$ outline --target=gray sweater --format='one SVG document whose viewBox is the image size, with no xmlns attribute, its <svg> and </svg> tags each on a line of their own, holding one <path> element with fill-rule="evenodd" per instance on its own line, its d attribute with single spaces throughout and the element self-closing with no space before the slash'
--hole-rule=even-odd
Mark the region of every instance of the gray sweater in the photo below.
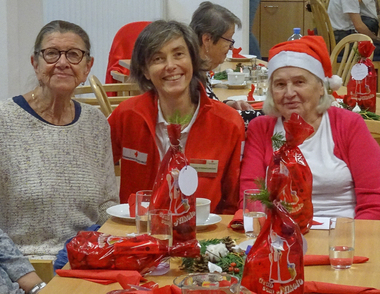
<svg viewBox="0 0 380 294">
<path fill-rule="evenodd" d="M 102 225 L 107 219 L 106 209 L 111 206 L 117 204 L 119 200 L 112 156 L 109 125 L 105 117 L 97 108 L 81 103 L 81 113 L 79 119 L 71 125 L 63 126 L 55 126 L 42 121 L 27 112 L 12 100 L 9 99 L 0 105 L 0 227 L 6 232 L 25 255 L 56 255 L 68 238 L 75 236 L 78 231 L 86 228 L 95 223 Z"/>
</svg>

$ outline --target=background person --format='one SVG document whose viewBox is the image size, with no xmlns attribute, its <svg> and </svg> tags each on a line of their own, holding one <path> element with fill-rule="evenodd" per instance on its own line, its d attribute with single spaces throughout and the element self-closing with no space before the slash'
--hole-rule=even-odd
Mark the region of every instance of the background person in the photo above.
<svg viewBox="0 0 380 294">
<path fill-rule="evenodd" d="M 376 5 L 376 0 L 330 0 L 328 8 L 328 13 L 337 43 L 342 39 L 347 36 L 354 33 L 359 33 L 364 34 L 372 38 L 376 46 L 375 55 L 380 55 L 380 37 L 378 37 L 378 30 L 379 26 Z"/>
<path fill-rule="evenodd" d="M 160 163 L 170 144 L 166 129 L 169 120 L 177 111 L 181 117 L 190 116 L 191 120 L 181 131 L 180 143 L 188 160 L 213 161 L 218 166 L 204 176 L 200 176 L 195 196 L 211 199 L 211 211 L 217 213 L 234 213 L 239 199 L 239 179 L 241 150 L 244 139 L 244 126 L 240 115 L 233 109 L 208 97 L 202 83 L 204 76 L 201 70 L 201 62 L 198 43 L 195 35 L 189 27 L 174 21 L 158 20 L 147 26 L 141 33 L 136 41 L 131 64 L 131 77 L 136 80 L 144 94 L 129 99 L 121 103 L 112 113 L 108 119 L 111 127 L 111 132 L 114 162 L 121 160 L 121 176 L 120 203 L 127 203 L 130 195 L 140 190 L 152 189 Z"/>
<path fill-rule="evenodd" d="M 0 142 L 1 146 L 0 167 L 0 225 L 16 244 L 24 255 L 46 255 L 53 258 L 63 246 L 66 239 L 75 236 L 77 232 L 94 224 L 103 224 L 107 218 L 106 209 L 118 202 L 117 188 L 112 157 L 109 126 L 103 114 L 97 109 L 89 105 L 79 103 L 71 99 L 75 88 L 81 83 L 85 82 L 93 63 L 93 59 L 90 55 L 90 44 L 88 36 L 84 30 L 75 24 L 63 21 L 52 21 L 43 27 L 37 36 L 31 61 L 38 81 L 38 86 L 28 93 L 8 99 L 0 105 Z"/>
<path fill-rule="evenodd" d="M 33 289 L 41 289 L 46 285 L 39 277 L 36 273 L 34 268 L 29 262 L 28 258 L 24 257 L 10 238 L 9 236 L 0 229 L 0 293 L 12 293 L 17 294 L 28 293 Z M 38 293 L 36 290 L 32 293 L 34 294 Z"/>
<path fill-rule="evenodd" d="M 271 137 L 276 133 L 284 133 L 283 122 L 289 119 L 292 113 L 297 113 L 309 124 L 314 127 L 314 133 L 299 146 L 311 170 L 313 177 L 312 199 L 315 216 L 328 217 L 345 216 L 363 219 L 380 219 L 380 151 L 380 147 L 372 137 L 364 121 L 360 115 L 347 110 L 335 107 L 330 107 L 333 99 L 327 92 L 325 80 L 329 83 L 333 82 L 331 64 L 328 52 L 322 37 L 318 36 L 305 36 L 298 40 L 280 43 L 270 50 L 268 67 L 269 83 L 268 93 L 263 108 L 266 115 L 254 119 L 249 125 L 242 164 L 240 196 L 241 207 L 244 189 L 255 188 L 254 180 L 260 178 L 264 179 L 266 171 L 273 154 Z"/>
<path fill-rule="evenodd" d="M 232 39 L 235 32 L 235 26 L 241 27 L 241 22 L 239 18 L 226 8 L 208 1 L 205 1 L 200 4 L 198 8 L 193 14 L 190 26 L 195 32 L 197 34 L 200 47 L 200 57 L 206 61 L 204 68 L 207 72 L 206 90 L 207 94 L 210 98 L 218 100 L 218 99 L 212 89 L 209 72 L 214 69 L 225 61 L 228 51 L 233 49 L 235 41 Z M 238 110 L 247 110 L 253 108 L 245 101 L 225 101 L 226 104 Z"/>
</svg>

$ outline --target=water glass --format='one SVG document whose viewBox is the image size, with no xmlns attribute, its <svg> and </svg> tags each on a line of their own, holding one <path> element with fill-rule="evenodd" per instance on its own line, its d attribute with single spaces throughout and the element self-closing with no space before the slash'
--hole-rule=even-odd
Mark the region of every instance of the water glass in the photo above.
<svg viewBox="0 0 380 294">
<path fill-rule="evenodd" d="M 148 232 L 147 229 L 148 211 L 152 194 L 152 190 L 141 190 L 136 193 L 136 203 L 135 207 L 136 211 L 136 224 L 137 234 L 145 234 Z"/>
<path fill-rule="evenodd" d="M 251 238 L 255 238 L 260 234 L 261 227 L 265 220 L 266 215 L 263 211 L 262 205 L 259 201 L 251 199 L 253 196 L 260 193 L 260 189 L 249 189 L 244 191 L 243 212 L 243 220 L 245 233 L 247 237 Z"/>
<path fill-rule="evenodd" d="M 346 269 L 351 267 L 353 262 L 354 253 L 355 235 L 355 227 L 353 218 L 345 217 L 339 217 L 330 219 L 329 236 L 329 255 L 331 267 L 334 269 Z"/>
<path fill-rule="evenodd" d="M 180 288 L 182 294 L 199 294 L 197 293 L 214 294 L 224 293 L 229 294 L 236 294 L 240 293 L 240 286 L 239 279 L 236 277 L 228 274 L 218 273 L 193 273 L 191 274 L 183 275 L 178 277 L 174 279 L 173 283 Z"/>
<path fill-rule="evenodd" d="M 172 246 L 173 235 L 172 230 L 173 225 L 172 224 L 172 214 L 170 210 L 164 209 L 156 209 L 148 211 L 148 217 L 147 226 L 148 232 L 151 236 L 161 240 L 166 241 L 168 246 Z M 155 270 L 149 274 L 155 276 L 166 274 L 170 269 L 170 262 L 169 258 L 168 258 L 160 263 Z"/>
</svg>

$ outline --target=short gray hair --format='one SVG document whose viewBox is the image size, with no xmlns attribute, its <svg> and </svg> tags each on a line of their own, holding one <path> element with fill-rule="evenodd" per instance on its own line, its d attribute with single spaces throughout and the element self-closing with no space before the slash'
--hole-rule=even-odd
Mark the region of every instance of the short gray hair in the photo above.
<svg viewBox="0 0 380 294">
<path fill-rule="evenodd" d="M 272 94 L 273 75 L 272 75 L 269 80 L 269 84 L 267 93 L 266 98 L 263 105 L 263 112 L 267 115 L 278 117 L 281 117 L 282 115 L 275 106 Z M 322 80 L 313 74 L 314 77 L 323 85 L 324 89 L 324 94 L 322 95 L 320 99 L 319 104 L 316 109 L 319 114 L 323 113 L 330 108 L 331 104 L 334 100 L 334 99 L 328 92 L 327 88 L 325 84 Z"/>
<path fill-rule="evenodd" d="M 193 69 L 193 76 L 190 85 L 190 93 L 192 102 L 197 104 L 199 96 L 199 82 L 205 84 L 205 74 L 200 70 L 203 62 L 199 54 L 199 47 L 196 36 L 189 26 L 176 21 L 157 20 L 148 25 L 140 34 L 136 40 L 132 55 L 131 64 L 131 79 L 137 82 L 141 90 L 145 92 L 151 90 L 155 90 L 155 87 L 151 81 L 146 78 L 144 74 L 152 57 L 156 53 L 169 41 L 181 37 L 185 40 L 187 46 L 191 57 Z"/>
<path fill-rule="evenodd" d="M 54 20 L 45 25 L 40 31 L 36 38 L 34 48 L 34 56 L 35 60 L 38 60 L 38 56 L 40 52 L 41 48 L 42 41 L 44 40 L 45 36 L 55 32 L 64 33 L 72 32 L 80 37 L 83 41 L 85 45 L 87 52 L 88 52 L 87 57 L 87 61 L 91 60 L 90 54 L 91 46 L 89 37 L 85 30 L 80 27 L 80 26 L 73 23 L 61 20 Z"/>
<path fill-rule="evenodd" d="M 194 30 L 198 37 L 199 44 L 202 45 L 202 35 L 206 34 L 210 34 L 214 44 L 218 42 L 221 36 L 227 32 L 232 26 L 237 25 L 240 29 L 242 25 L 239 18 L 229 10 L 224 7 L 217 4 L 214 4 L 208 1 L 205 1 L 200 4 L 198 8 L 193 14 L 191 22 L 190 27 Z"/>
</svg>

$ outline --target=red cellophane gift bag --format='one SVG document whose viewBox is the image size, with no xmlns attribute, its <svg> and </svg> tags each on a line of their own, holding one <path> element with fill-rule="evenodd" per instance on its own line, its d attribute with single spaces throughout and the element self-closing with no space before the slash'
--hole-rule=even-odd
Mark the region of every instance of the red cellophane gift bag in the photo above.
<svg viewBox="0 0 380 294">
<path fill-rule="evenodd" d="M 274 294 L 278 293 L 303 294 L 304 275 L 303 262 L 303 246 L 302 235 L 297 224 L 292 220 L 287 211 L 277 200 L 274 200 L 270 207 L 267 208 L 267 219 L 258 237 L 246 258 L 241 284 L 250 290 L 258 294 L 267 293 Z"/>
<path fill-rule="evenodd" d="M 301 151 L 298 147 L 308 137 L 313 133 L 313 127 L 309 125 L 297 114 L 293 113 L 288 121 L 284 122 L 284 128 L 286 132 L 286 141 L 278 150 L 274 152 L 273 156 L 268 168 L 266 180 L 267 184 L 267 188 L 273 199 L 277 199 L 285 203 L 290 214 L 293 219 L 299 226 L 303 234 L 307 233 L 311 227 L 313 214 L 312 198 L 312 173 Z"/>
<path fill-rule="evenodd" d="M 146 234 L 129 237 L 118 237 L 98 232 L 90 231 L 80 231 L 67 245 L 68 258 L 72 269 L 106 269 L 129 270 L 135 270 L 143 274 L 145 274 L 155 269 L 159 263 L 170 257 L 178 256 L 182 256 L 184 252 L 192 252 L 192 247 L 188 244 L 181 244 L 170 249 L 166 241 L 160 240 Z"/>
<path fill-rule="evenodd" d="M 189 167 L 188 162 L 180 146 L 181 124 L 172 123 L 167 126 L 168 135 L 170 140 L 170 146 L 162 161 L 154 184 L 150 206 L 150 209 L 168 209 L 172 212 L 173 234 L 173 247 L 186 243 L 186 247 L 192 246 L 192 250 L 183 253 L 183 257 L 194 257 L 200 255 L 200 247 L 196 237 L 196 220 L 195 197 L 194 192 L 190 195 L 185 195 L 181 189 L 179 183 L 184 170 Z"/>
<path fill-rule="evenodd" d="M 351 76 L 350 80 L 347 85 L 347 95 L 344 100 L 345 104 L 352 108 L 357 104 L 363 110 L 365 110 L 376 113 L 376 95 L 377 75 L 372 62 L 369 58 L 376 47 L 369 41 L 362 41 L 358 43 L 358 47 L 357 49 L 360 56 L 358 63 L 354 65 L 351 71 Z"/>
</svg>

